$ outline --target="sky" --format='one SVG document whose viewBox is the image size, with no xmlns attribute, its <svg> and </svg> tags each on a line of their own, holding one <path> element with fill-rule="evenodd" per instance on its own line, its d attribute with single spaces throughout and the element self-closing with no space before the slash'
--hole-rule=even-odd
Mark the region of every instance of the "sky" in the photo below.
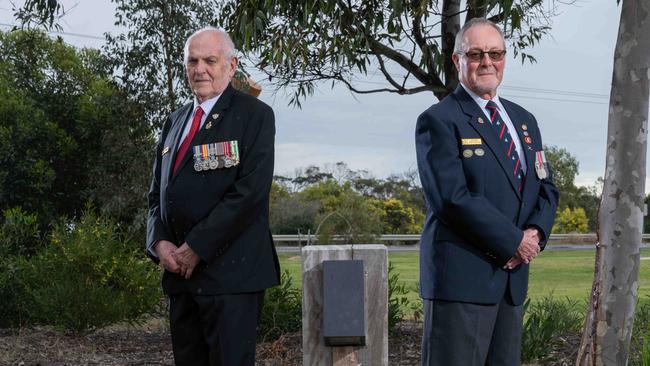
<svg viewBox="0 0 650 366">
<path fill-rule="evenodd" d="M 605 166 L 605 146 L 614 49 L 617 35 L 620 10 L 615 0 L 577 0 L 571 5 L 563 5 L 558 2 L 560 14 L 552 19 L 552 30 L 539 44 L 527 51 L 537 59 L 536 63 L 523 63 L 509 57 L 499 95 L 519 104 L 535 115 L 540 127 L 544 144 L 565 148 L 579 160 L 579 174 L 575 182 L 580 185 L 593 185 L 596 179 L 604 174 Z M 333 164 L 343 160 L 352 170 L 368 170 L 378 179 L 416 168 L 414 133 L 417 116 L 437 100 L 429 93 L 401 96 L 390 93 L 363 95 L 352 94 L 341 86 L 331 89 L 329 83 L 323 84 L 302 103 L 302 110 L 287 106 L 289 92 L 276 92 L 262 83 L 264 88 L 259 98 L 273 107 L 276 115 L 276 147 L 275 174 L 289 176 L 293 175 L 296 169 L 314 165 Z M 101 47 L 104 32 L 117 32 L 114 26 L 114 6 L 109 0 L 77 1 L 64 0 L 67 12 L 61 23 L 64 41 L 79 47 Z M 0 0 L 0 28 L 6 31 L 13 22 L 10 0 Z M 372 82 L 382 80 L 376 76 Z"/>
</svg>

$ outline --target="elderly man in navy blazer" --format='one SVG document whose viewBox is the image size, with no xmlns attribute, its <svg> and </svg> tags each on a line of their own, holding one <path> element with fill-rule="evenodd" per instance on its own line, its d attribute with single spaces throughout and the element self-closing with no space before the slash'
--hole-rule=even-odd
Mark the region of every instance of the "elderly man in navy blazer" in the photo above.
<svg viewBox="0 0 650 366">
<path fill-rule="evenodd" d="M 543 248 L 550 234 L 557 207 L 558 191 L 553 183 L 551 169 L 545 157 L 539 128 L 534 116 L 518 105 L 498 96 L 497 89 L 503 77 L 506 50 L 503 33 L 497 25 L 483 18 L 475 18 L 466 23 L 457 35 L 453 59 L 458 71 L 461 85 L 451 94 L 422 113 L 417 120 L 416 145 L 418 168 L 428 208 L 420 245 L 420 289 L 424 304 L 425 322 L 422 347 L 422 365 L 454 366 L 516 365 L 520 363 L 523 305 L 527 293 L 529 264 Z"/>
<path fill-rule="evenodd" d="M 176 365 L 255 365 L 256 328 L 263 300 L 263 290 L 279 283 L 279 267 L 269 228 L 269 195 L 273 172 L 275 124 L 271 108 L 255 98 L 236 91 L 229 85 L 237 66 L 233 43 L 226 32 L 213 28 L 205 28 L 190 36 L 185 45 L 185 63 L 188 81 L 195 99 L 172 113 L 164 124 L 157 147 L 149 197 L 147 248 L 149 255 L 165 269 L 162 285 L 170 300 L 170 320 L 173 351 Z"/>
</svg>

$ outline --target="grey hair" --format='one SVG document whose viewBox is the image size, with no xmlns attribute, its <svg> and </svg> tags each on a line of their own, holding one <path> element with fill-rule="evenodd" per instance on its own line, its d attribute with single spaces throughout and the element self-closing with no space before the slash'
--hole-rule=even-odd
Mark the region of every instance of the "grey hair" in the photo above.
<svg viewBox="0 0 650 366">
<path fill-rule="evenodd" d="M 454 53 L 460 53 L 462 52 L 461 48 L 465 32 L 472 27 L 484 25 L 489 26 L 497 30 L 500 35 L 502 40 L 505 48 L 505 38 L 503 30 L 499 26 L 493 22 L 485 18 L 477 17 L 478 18 L 473 18 L 466 22 L 457 34 L 455 40 L 454 49 Z"/>
<path fill-rule="evenodd" d="M 184 65 L 187 66 L 189 51 L 189 45 L 192 39 L 202 33 L 207 32 L 211 32 L 216 33 L 223 37 L 225 47 L 223 50 L 223 54 L 226 62 L 229 62 L 232 57 L 235 57 L 236 51 L 234 44 L 231 38 L 227 32 L 223 29 L 210 26 L 206 26 L 198 30 L 188 37 L 185 43 L 184 48 Z"/>
</svg>

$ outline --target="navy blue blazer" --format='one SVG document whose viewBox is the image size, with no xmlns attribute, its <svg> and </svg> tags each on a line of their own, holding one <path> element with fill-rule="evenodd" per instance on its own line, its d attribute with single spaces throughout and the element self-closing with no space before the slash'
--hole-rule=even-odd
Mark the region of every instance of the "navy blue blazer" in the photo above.
<svg viewBox="0 0 650 366">
<path fill-rule="evenodd" d="M 504 148 L 481 109 L 460 85 L 454 92 L 422 113 L 417 120 L 416 135 L 416 148 L 419 173 L 428 208 L 420 244 L 420 293 L 423 298 L 486 304 L 494 304 L 500 301 L 507 291 L 515 306 L 523 302 L 527 294 L 529 265 L 523 264 L 512 270 L 501 268 L 515 253 L 523 237 L 523 229 L 530 227 L 537 227 L 543 236 L 542 250 L 550 234 L 556 211 L 559 194 L 553 182 L 548 163 L 549 178 L 539 179 L 535 171 L 535 153 L 542 150 L 542 139 L 534 116 L 518 105 L 504 99 L 500 99 L 514 125 L 522 145 L 527 165 L 524 188 L 520 194 Z"/>
<path fill-rule="evenodd" d="M 229 168 L 197 171 L 193 168 L 193 149 L 189 149 L 176 174 L 172 177 L 172 169 L 183 128 L 193 111 L 193 104 L 189 103 L 172 113 L 164 125 L 158 142 L 153 170 L 153 178 L 148 196 L 149 210 L 147 229 L 147 248 L 149 249 L 159 240 L 165 239 L 179 246 L 186 242 L 197 253 L 201 260 L 190 279 L 165 271 L 162 282 L 164 291 L 169 294 L 185 292 L 208 295 L 259 291 L 279 283 L 279 264 L 269 228 L 269 195 L 273 173 L 275 124 L 273 111 L 268 105 L 229 86 L 222 94 L 193 140 L 191 146 L 237 140 L 239 149 L 240 164 Z"/>
</svg>

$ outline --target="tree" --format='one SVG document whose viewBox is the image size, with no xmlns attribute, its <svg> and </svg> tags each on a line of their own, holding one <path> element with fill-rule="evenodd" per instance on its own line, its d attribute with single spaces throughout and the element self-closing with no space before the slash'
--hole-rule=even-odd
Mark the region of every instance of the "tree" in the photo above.
<svg viewBox="0 0 650 366">
<path fill-rule="evenodd" d="M 465 21 L 477 17 L 486 17 L 502 26 L 513 51 L 523 61 L 534 61 L 534 57 L 526 52 L 527 48 L 536 44 L 550 29 L 550 19 L 555 13 L 555 3 L 548 4 L 538 0 L 469 0 L 461 7 L 461 0 L 357 1 L 328 0 L 324 1 L 309 0 L 298 2 L 290 0 L 229 0 L 221 6 L 217 21 L 231 31 L 237 46 L 253 59 L 255 66 L 262 70 L 277 87 L 296 86 L 290 102 L 299 106 L 301 99 L 313 93 L 315 84 L 322 81 L 341 83 L 354 93 L 390 92 L 400 94 L 411 94 L 428 91 L 440 99 L 455 89 L 458 83 L 457 73 L 451 59 L 455 38 L 464 17 Z M 374 89 L 362 89 L 354 80 L 358 74 L 367 75 L 375 70 L 380 71 L 387 85 Z"/>
<path fill-rule="evenodd" d="M 94 50 L 78 50 L 63 43 L 60 38 L 54 40 L 37 31 L 16 31 L 0 34 L 0 116 L 3 121 L 0 132 L 0 211 L 19 206 L 26 214 L 37 214 L 41 229 L 46 229 L 50 223 L 62 216 L 76 217 L 89 201 L 113 218 L 130 225 L 144 205 L 153 141 L 151 129 L 144 119 L 140 105 L 132 101 L 111 79 L 106 59 Z"/>
<path fill-rule="evenodd" d="M 561 193 L 558 205 L 558 212 L 568 209 L 573 210 L 579 208 L 584 209 L 588 222 L 588 229 L 594 233 L 597 229 L 597 218 L 599 198 L 600 195 L 598 190 L 595 186 L 591 187 L 576 186 L 575 179 L 579 172 L 579 163 L 576 157 L 567 150 L 568 149 L 545 145 L 544 148 L 546 156 L 553 169 L 553 179 L 558 188 Z"/>
<path fill-rule="evenodd" d="M 640 0 L 623 0 L 621 15 L 615 52 L 609 113 L 605 180 L 599 214 L 599 243 L 597 247 L 594 279 L 588 312 L 576 363 L 580 365 L 627 365 L 637 296 L 646 170 L 647 129 L 650 83 L 648 77 L 650 73 L 650 58 L 647 53 L 650 48 L 650 3 Z"/>
<path fill-rule="evenodd" d="M 115 25 L 126 29 L 125 33 L 116 35 L 106 34 L 107 42 L 104 51 L 114 59 L 115 74 L 120 76 L 121 84 L 131 96 L 146 105 L 148 119 L 155 127 L 161 127 L 165 117 L 172 111 L 179 107 L 190 95 L 190 90 L 186 86 L 186 80 L 183 62 L 184 41 L 191 33 L 210 23 L 206 7 L 210 7 L 210 3 L 187 0 L 174 0 L 170 1 L 156 0 L 111 0 L 116 4 Z"/>
<path fill-rule="evenodd" d="M 14 16 L 20 23 L 22 27 L 30 27 L 31 25 L 40 26 L 47 28 L 60 28 L 58 22 L 65 14 L 64 6 L 59 1 L 53 0 L 26 0 L 22 6 L 20 7 L 13 6 Z"/>
</svg>

